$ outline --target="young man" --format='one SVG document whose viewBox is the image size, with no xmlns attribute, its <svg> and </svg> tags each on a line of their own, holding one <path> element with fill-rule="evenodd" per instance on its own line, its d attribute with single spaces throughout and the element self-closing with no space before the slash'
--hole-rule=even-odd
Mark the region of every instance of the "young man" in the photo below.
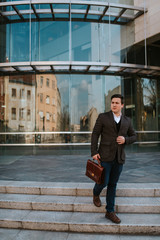
<svg viewBox="0 0 160 240">
<path fill-rule="evenodd" d="M 114 208 L 115 202 L 116 188 L 120 175 L 122 171 L 123 165 L 125 162 L 125 154 L 124 149 L 125 145 L 130 144 L 136 141 L 136 134 L 131 124 L 131 120 L 127 117 L 122 115 L 121 111 L 124 106 L 123 101 L 123 96 L 119 94 L 116 94 L 111 97 L 111 111 L 105 113 L 101 113 L 98 117 L 93 130 L 91 140 L 91 156 L 101 164 L 105 169 L 105 177 L 104 184 L 95 184 L 93 191 L 93 202 L 97 207 L 101 207 L 101 201 L 99 196 L 103 188 L 107 186 L 106 201 L 106 212 L 105 217 L 109 219 L 115 223 L 120 223 L 121 221 L 115 213 Z M 99 147 L 98 145 L 98 141 L 99 137 L 101 137 Z"/>
</svg>

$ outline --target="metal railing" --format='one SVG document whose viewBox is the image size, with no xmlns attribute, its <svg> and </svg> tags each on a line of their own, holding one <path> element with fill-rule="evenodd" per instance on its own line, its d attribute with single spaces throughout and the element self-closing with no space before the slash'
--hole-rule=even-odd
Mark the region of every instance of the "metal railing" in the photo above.
<svg viewBox="0 0 160 240">
<path fill-rule="evenodd" d="M 34 137 L 35 137 L 33 141 L 35 142 L 31 143 L 0 143 L 0 146 L 88 146 L 92 143 L 88 142 L 72 142 L 74 141 L 73 136 L 84 135 L 90 135 L 93 133 L 89 131 L 75 132 L 69 131 L 45 132 L 40 132 L 34 131 L 36 132 L 2 132 L 0 133 L 0 137 L 10 135 L 31 135 Z M 37 136 L 41 136 L 39 135 L 58 135 L 62 137 L 64 135 L 69 135 L 73 137 L 68 141 L 70 142 L 65 142 L 65 140 L 58 142 L 52 143 L 54 142 L 45 143 L 37 142 Z M 160 141 L 158 140 L 154 141 L 138 141 L 133 144 L 142 144 L 146 145 L 153 144 L 160 144 Z M 136 131 L 137 134 L 160 134 L 160 131 Z M 51 141 L 53 140 L 51 139 L 50 139 Z M 44 140 L 45 142 L 45 139 Z"/>
</svg>

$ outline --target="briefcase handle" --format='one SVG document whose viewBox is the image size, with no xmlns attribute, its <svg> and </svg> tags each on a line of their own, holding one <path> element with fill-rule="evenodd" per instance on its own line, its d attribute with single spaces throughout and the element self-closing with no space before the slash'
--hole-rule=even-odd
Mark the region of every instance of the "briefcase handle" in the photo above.
<svg viewBox="0 0 160 240">
<path fill-rule="evenodd" d="M 98 160 L 92 159 L 93 161 L 97 161 L 99 166 L 101 166 L 101 162 L 98 162 Z"/>
</svg>

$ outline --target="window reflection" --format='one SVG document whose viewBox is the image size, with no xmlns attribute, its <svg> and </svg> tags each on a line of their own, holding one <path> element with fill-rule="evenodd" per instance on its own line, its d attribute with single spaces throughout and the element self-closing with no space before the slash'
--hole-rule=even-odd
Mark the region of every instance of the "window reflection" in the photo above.
<svg viewBox="0 0 160 240">
<path fill-rule="evenodd" d="M 58 131 L 60 130 L 58 122 L 60 122 L 60 116 L 56 113 L 60 112 L 61 105 L 61 101 L 59 101 L 60 97 L 57 85 L 57 80 L 55 75 L 51 74 L 46 74 L 42 75 L 37 75 L 35 76 L 36 80 L 36 107 L 36 125 L 35 130 L 38 131 L 47 131 L 49 132 L 54 131 Z M 52 81 L 53 82 L 55 83 L 54 88 L 54 90 L 51 86 Z M 44 99 L 46 100 L 44 102 L 43 98 Z M 53 101 L 54 98 L 54 103 Z"/>
<path fill-rule="evenodd" d="M 36 21 L 31 13 L 32 23 L 27 22 L 15 23 L 10 24 L 7 21 L 5 25 L 0 17 L 0 21 L 4 24 L 0 24 L 0 29 L 1 33 L 0 38 L 2 49 L 0 49 L 0 61 L 3 62 L 45 61 L 70 61 L 68 60 L 77 61 L 110 61 L 114 63 L 133 63 L 144 64 L 145 48 L 144 44 L 138 42 L 136 31 L 137 32 L 136 28 L 140 25 L 138 24 L 130 23 L 125 25 L 111 24 L 100 22 L 101 23 L 74 21 L 71 22 L 71 30 L 70 28 L 70 24 L 67 13 L 67 21 L 53 21 L 49 18 L 44 21 Z M 115 0 L 115 2 L 120 3 L 134 5 L 134 1 L 132 0 L 121 0 Z M 45 7 L 50 8 L 49 5 L 35 4 L 35 8 L 39 9 Z M 122 9 L 110 7 L 108 13 L 120 11 Z M 134 11 L 129 10 L 124 13 L 133 16 Z M 76 8 L 86 8 L 87 5 L 76 5 Z M 104 11 L 98 6 L 92 6 L 91 9 L 97 9 Z M 99 19 L 99 16 L 93 14 L 92 18 Z M 157 53 L 157 60 L 153 65 L 159 64 Z M 110 17 L 110 20 L 114 21 L 115 17 Z M 154 55 L 155 55 L 159 48 L 156 48 Z M 70 6 L 74 9 L 74 3 Z M 103 17 L 106 18 L 109 20 L 109 16 Z M 64 7 L 62 3 L 60 7 Z M 42 17 L 46 17 L 44 13 Z M 75 15 L 80 16 L 80 13 Z M 57 3 L 55 7 L 58 7 Z M 149 50 L 151 46 L 149 46 L 148 52 Z M 152 46 L 152 52 L 154 50 Z M 69 7 L 68 3 L 66 6 Z M 87 17 L 89 20 L 90 16 Z"/>
<path fill-rule="evenodd" d="M 45 144 L 60 143 L 90 143 L 90 134 L 84 134 L 84 132 L 91 132 L 99 113 L 110 110 L 110 100 L 112 94 L 119 93 L 124 93 L 125 99 L 125 114 L 130 117 L 136 130 L 141 131 L 148 131 L 153 130 L 158 131 L 159 127 L 159 104 L 158 106 L 159 81 L 154 79 L 147 79 L 136 77 L 135 78 L 127 77 L 122 80 L 121 77 L 111 76 L 89 75 L 73 75 L 35 74 L 31 75 L 21 75 L 0 77 L 0 93 L 1 97 L 0 108 L 0 132 L 13 132 L 13 134 L 3 135 L 1 139 L 1 143 L 41 143 Z M 158 135 L 143 133 L 138 134 L 138 141 L 158 140 Z M 36 132 L 34 135 L 28 132 Z M 51 132 L 61 132 L 53 134 Z M 24 134 L 23 132 L 29 133 Z"/>
<path fill-rule="evenodd" d="M 7 46 L 5 55 L 6 59 L 6 61 L 11 62 L 16 62 L 21 61 L 21 62 L 25 61 L 29 61 L 29 43 L 30 45 L 29 38 L 29 23 L 26 23 L 22 22 L 24 23 L 8 24 L 6 26 L 6 34 L 5 39 L 6 37 L 6 43 L 5 43 Z"/>
<path fill-rule="evenodd" d="M 99 113 L 103 112 L 110 109 L 110 98 L 112 94 L 121 92 L 120 82 L 120 78 L 103 76 L 92 76 L 94 75 L 89 76 L 85 75 L 78 76 L 76 75 L 72 75 L 71 98 L 71 127 L 72 131 L 92 131 L 96 120 Z"/>
<path fill-rule="evenodd" d="M 141 132 L 142 131 L 158 131 L 159 127 L 160 119 L 158 114 L 159 110 L 158 105 L 159 107 L 158 100 L 159 98 L 158 93 L 160 88 L 159 83 L 159 81 L 154 79 L 144 79 L 139 77 L 133 78 L 127 77 L 129 78 L 125 78 L 124 82 L 125 100 L 125 111 L 126 115 L 130 116 L 133 122 L 134 126 L 137 131 L 141 131 L 138 134 L 138 141 L 155 141 L 159 139 L 159 138 L 158 134 Z"/>
<path fill-rule="evenodd" d="M 31 29 L 32 33 L 31 35 L 32 41 L 31 45 L 32 49 L 32 61 L 41 61 L 39 60 L 46 61 L 68 61 L 69 59 L 69 23 L 67 22 L 53 22 L 47 21 L 49 22 L 32 22 Z M 43 75 L 41 81 L 43 82 Z"/>
</svg>

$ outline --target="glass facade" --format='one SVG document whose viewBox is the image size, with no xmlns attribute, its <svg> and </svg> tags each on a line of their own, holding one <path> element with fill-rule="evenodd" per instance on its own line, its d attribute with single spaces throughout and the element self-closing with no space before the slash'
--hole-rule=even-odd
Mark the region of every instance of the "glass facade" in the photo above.
<svg viewBox="0 0 160 240">
<path fill-rule="evenodd" d="M 17 153 L 17 148 L 30 149 L 32 153 L 38 153 L 40 148 L 49 152 L 52 148 L 58 154 L 62 150 L 81 153 L 82 150 L 89 151 L 91 133 L 98 114 L 110 110 L 110 96 L 115 93 L 122 93 L 125 98 L 125 104 L 124 113 L 131 118 L 138 135 L 137 143 L 132 147 L 135 151 L 151 149 L 154 151 L 159 149 L 160 141 L 160 63 L 159 59 L 160 53 L 160 37 L 157 33 L 151 38 L 147 38 L 146 1 L 121 0 L 92 2 L 87 0 L 83 4 L 78 1 L 60 1 L 56 4 L 49 1 L 39 4 L 35 1 L 17 1 L 0 1 L 0 130 L 1 134 L 0 147 L 2 154 L 6 154 L 10 149 L 11 154 Z M 138 41 L 139 33 L 136 26 L 142 26 L 142 41 Z M 79 64 L 78 72 L 75 64 Z M 133 66 L 131 70 L 126 67 Z M 100 63 L 106 63 L 105 67 Z M 36 63 L 40 64 L 38 69 Z"/>
</svg>

